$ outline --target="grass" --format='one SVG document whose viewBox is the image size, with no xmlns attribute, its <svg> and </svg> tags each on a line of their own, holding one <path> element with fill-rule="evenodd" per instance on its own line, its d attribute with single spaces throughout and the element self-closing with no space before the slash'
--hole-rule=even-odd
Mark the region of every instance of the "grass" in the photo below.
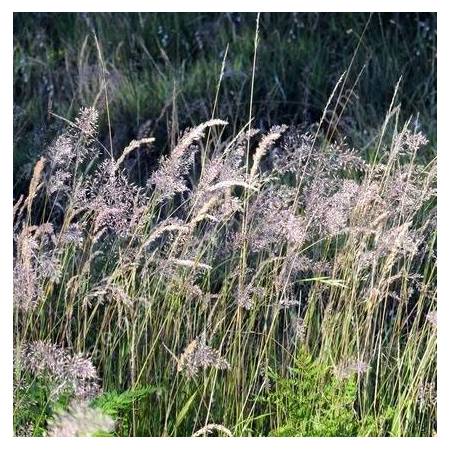
<svg viewBox="0 0 450 450">
<path fill-rule="evenodd" d="M 24 184 L 17 173 L 14 231 L 15 434 L 19 435 L 76 434 L 128 436 L 181 436 L 204 435 L 260 436 L 430 436 L 436 432 L 436 197 L 434 36 L 433 15 L 306 14 L 261 14 L 255 40 L 255 15 L 203 14 L 37 15 L 50 32 L 32 41 L 27 26 L 35 15 L 15 15 L 15 53 L 15 97 L 22 112 L 14 123 L 17 166 L 42 154 L 24 155 L 24 148 L 35 136 L 38 122 L 51 129 L 43 140 L 54 136 Z M 36 91 L 45 75 L 53 74 L 52 114 L 46 114 L 49 93 L 36 99 Z M 411 52 L 422 52 L 412 72 Z M 152 119 L 146 134 L 141 129 L 148 117 Z M 52 130 L 56 115 L 66 118 Z"/>
<path fill-rule="evenodd" d="M 47 145 L 61 129 L 61 122 L 50 113 L 72 118 L 82 106 L 95 104 L 104 109 L 104 101 L 98 97 L 107 82 L 114 149 L 117 153 L 146 128 L 161 142 L 167 142 L 166 151 L 175 144 L 175 136 L 183 129 L 208 120 L 212 111 L 224 52 L 229 47 L 215 116 L 230 120 L 230 135 L 235 134 L 247 121 L 252 68 L 255 15 L 246 13 L 126 14 L 19 14 L 14 15 L 14 53 L 15 149 L 14 154 L 15 196 L 23 192 L 32 166 Z M 393 86 L 403 76 L 398 95 L 403 120 L 416 116 L 433 144 L 436 140 L 436 15 L 419 13 L 393 14 L 366 14 L 262 13 L 260 23 L 260 35 L 253 102 L 258 126 L 267 129 L 273 124 L 284 123 L 308 126 L 319 120 L 331 89 L 353 59 L 336 111 L 340 121 L 327 116 L 334 130 L 361 148 L 371 141 L 390 102 Z M 98 38 L 104 57 L 106 79 L 102 78 L 101 64 L 94 36 Z M 106 119 L 103 115 L 101 138 L 106 138 L 108 131 Z"/>
</svg>

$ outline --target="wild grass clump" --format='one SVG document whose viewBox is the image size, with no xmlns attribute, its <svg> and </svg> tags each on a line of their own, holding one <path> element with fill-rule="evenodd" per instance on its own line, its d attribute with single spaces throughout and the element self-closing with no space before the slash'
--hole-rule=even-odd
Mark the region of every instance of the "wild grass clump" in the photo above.
<svg viewBox="0 0 450 450">
<path fill-rule="evenodd" d="M 306 133 L 293 126 L 275 126 L 266 133 L 246 127 L 231 139 L 221 139 L 227 122 L 216 118 L 184 132 L 177 144 L 140 185 L 123 164 L 131 151 L 139 151 L 138 146 L 159 145 L 151 140 L 131 144 L 115 160 L 97 139 L 97 110 L 86 107 L 50 147 L 36 169 L 27 197 L 16 202 L 14 228 L 15 434 L 83 435 L 104 432 L 138 436 L 247 435 L 431 435 L 436 429 L 436 237 L 435 214 L 436 161 L 420 165 L 418 156 L 427 143 L 425 136 L 408 123 L 402 128 L 384 126 L 369 160 L 343 142 L 328 143 L 319 132 Z M 33 400 L 36 382 L 44 392 L 38 401 Z M 27 404 L 39 405 L 32 414 L 23 414 Z M 99 401 L 113 391 L 120 400 Z M 63 408 L 57 405 L 64 393 Z"/>
<path fill-rule="evenodd" d="M 248 119 L 249 92 L 253 84 L 253 103 L 257 111 L 257 127 L 267 130 L 274 124 L 288 123 L 307 126 L 319 120 L 330 89 L 345 69 L 349 68 L 339 102 L 327 111 L 323 128 L 336 138 L 345 136 L 361 149 L 374 139 L 393 87 L 401 74 L 404 80 L 398 95 L 403 121 L 413 115 L 433 144 L 436 140 L 437 14 L 428 12 L 353 13 L 261 12 L 256 73 L 257 82 L 253 83 L 251 66 L 254 54 L 255 13 L 235 12 L 208 13 L 204 12 L 187 13 L 129 12 L 43 13 L 29 12 L 13 14 L 14 100 L 14 195 L 24 194 L 34 166 L 42 151 L 62 128 L 53 114 L 70 118 L 84 105 L 96 105 L 101 111 L 99 128 L 103 137 L 111 138 L 114 150 L 124 149 L 131 140 L 154 136 L 159 144 L 145 158 L 138 154 L 127 159 L 127 165 L 139 165 L 144 179 L 152 168 L 159 151 L 173 148 L 181 130 L 208 121 L 215 110 L 214 117 L 229 118 L 228 135 L 235 135 Z M 222 71 L 219 98 L 216 88 L 219 75 Z M 108 102 L 108 115 L 105 110 L 105 96 Z M 108 137 L 109 123 L 113 132 Z"/>
</svg>

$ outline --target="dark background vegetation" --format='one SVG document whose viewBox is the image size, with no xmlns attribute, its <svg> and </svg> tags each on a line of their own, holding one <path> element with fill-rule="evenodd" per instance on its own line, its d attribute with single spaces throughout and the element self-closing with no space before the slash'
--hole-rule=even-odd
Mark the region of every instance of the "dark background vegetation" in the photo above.
<svg viewBox="0 0 450 450">
<path fill-rule="evenodd" d="M 14 17 L 14 190 L 16 195 L 24 190 L 34 163 L 65 123 L 53 113 L 72 120 L 80 107 L 95 104 L 100 109 L 102 121 L 100 135 L 103 142 L 109 142 L 108 112 L 111 124 L 113 151 L 119 153 L 132 138 L 155 135 L 160 150 L 168 149 L 176 139 L 180 130 L 211 118 L 225 48 L 229 47 L 215 115 L 231 122 L 230 134 L 248 122 L 256 13 L 16 13 Z M 435 145 L 436 107 L 436 14 L 430 13 L 263 13 L 261 17 L 256 71 L 253 114 L 256 126 L 266 129 L 272 123 L 298 124 L 306 127 L 319 120 L 329 95 L 344 70 L 349 69 L 335 119 L 331 118 L 337 137 L 345 135 L 356 146 L 369 145 L 371 137 L 382 123 L 397 82 L 402 77 L 398 96 L 403 120 L 412 117 Z"/>
</svg>

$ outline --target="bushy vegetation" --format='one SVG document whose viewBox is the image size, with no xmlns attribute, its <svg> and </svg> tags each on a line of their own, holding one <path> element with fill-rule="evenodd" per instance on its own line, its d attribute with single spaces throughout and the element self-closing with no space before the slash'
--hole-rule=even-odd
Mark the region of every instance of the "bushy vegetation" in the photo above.
<svg viewBox="0 0 450 450">
<path fill-rule="evenodd" d="M 353 373 L 348 373 L 346 377 L 339 377 L 340 373 L 334 374 L 326 366 L 316 363 L 309 354 L 300 353 L 291 369 L 289 378 L 284 378 L 274 375 L 275 389 L 267 395 L 267 403 L 279 411 L 279 418 L 282 422 L 271 434 L 275 436 L 363 436 L 367 434 L 382 433 L 382 429 L 370 428 L 375 425 L 371 415 L 363 417 L 364 423 L 358 418 L 355 408 L 357 401 L 357 370 Z"/>
<path fill-rule="evenodd" d="M 53 99 L 65 123 L 34 165 L 27 186 L 14 202 L 14 416 L 16 435 L 223 436 L 431 436 L 436 430 L 436 151 L 424 131 L 433 129 L 434 112 L 415 98 L 404 107 L 415 116 L 406 120 L 400 106 L 401 86 L 393 80 L 387 100 L 356 101 L 347 113 L 373 108 L 374 116 L 356 114 L 357 125 L 340 127 L 347 110 L 349 69 L 329 89 L 319 84 L 323 111 L 314 119 L 300 118 L 277 104 L 275 91 L 268 89 L 272 65 L 288 67 L 287 55 L 311 54 L 284 41 L 268 43 L 264 33 L 276 33 L 281 21 L 305 19 L 298 27 L 308 36 L 316 16 L 263 15 L 255 36 L 254 15 L 252 36 L 239 34 L 235 16 L 169 15 L 117 15 L 117 24 L 138 31 L 117 33 L 109 49 L 102 39 L 111 16 L 43 16 L 39 20 L 49 20 L 56 34 L 41 47 L 49 58 L 63 36 L 73 33 L 65 55 L 54 55 L 55 70 L 65 58 L 67 70 L 61 76 L 61 86 L 73 86 Z M 230 31 L 243 50 L 237 58 L 250 67 L 242 87 L 242 102 L 228 97 L 235 90 L 226 82 L 227 65 L 218 64 L 213 86 L 205 90 L 202 83 L 210 77 L 209 61 L 222 42 L 203 38 L 204 28 L 194 26 L 207 16 L 220 36 Z M 121 100 L 123 80 L 113 86 L 113 62 L 131 66 L 116 76 L 134 77 L 129 89 L 156 89 L 160 79 L 169 83 L 171 104 L 149 103 L 131 120 L 123 119 L 130 110 Z M 366 14 L 328 17 L 329 39 L 342 23 L 370 25 Z M 190 45 L 198 45 L 197 78 L 183 64 L 183 36 Z M 74 75 L 70 50 L 77 48 L 79 72 L 86 61 L 95 61 L 89 83 Z M 165 133 L 153 125 L 138 134 L 142 119 L 155 116 L 152 108 L 160 108 L 160 119 L 169 125 Z M 23 83 L 23 64 L 17 64 L 15 87 L 18 101 L 30 87 Z M 97 37 L 87 36 L 80 45 L 80 20 L 95 28 Z M 188 114 L 198 88 L 205 112 Z M 132 58 L 142 50 L 153 66 L 150 72 Z M 15 57 L 20 58 L 27 35 L 17 32 Z M 171 22 L 181 37 L 164 37 L 165 24 Z M 16 131 L 16 150 L 32 133 Z M 280 89 L 296 89 L 290 76 L 280 83 Z M 122 120 L 128 142 L 115 139 Z M 382 73 L 396 73 L 400 56 Z M 200 117 L 195 125 L 180 132 L 178 127 Z M 173 78 L 166 78 L 160 64 L 170 66 Z M 152 40 L 156 40 L 160 62 L 153 58 Z M 25 117 L 40 116 L 38 103 Z M 398 16 L 398 21 L 419 20 L 415 15 Z M 424 82 L 435 79 L 424 67 Z M 425 37 L 417 49 L 430 48 Z M 15 22 L 26 23 L 30 16 L 19 16 Z M 96 53 L 89 52 L 89 42 L 96 44 Z M 85 104 L 76 114 L 72 111 L 80 102 Z M 32 68 L 29 77 L 43 75 Z M 425 130 L 420 124 L 430 114 Z M 257 103 L 265 95 L 264 107 Z M 374 126 L 364 134 L 368 122 Z"/>
</svg>

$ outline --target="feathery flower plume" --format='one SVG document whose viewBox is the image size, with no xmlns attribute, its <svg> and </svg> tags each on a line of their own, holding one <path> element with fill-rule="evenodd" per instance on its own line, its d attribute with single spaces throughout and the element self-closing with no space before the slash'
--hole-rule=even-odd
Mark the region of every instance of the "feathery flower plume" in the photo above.
<svg viewBox="0 0 450 450">
<path fill-rule="evenodd" d="M 71 128 L 67 130 L 55 140 L 53 144 L 47 149 L 46 154 L 50 167 L 50 174 L 48 179 L 46 188 L 49 195 L 54 194 L 65 197 L 72 191 L 71 181 L 73 178 L 76 167 L 90 156 L 92 157 L 99 150 L 93 145 L 97 133 L 98 119 L 98 112 L 93 108 L 82 108 Z"/>
<path fill-rule="evenodd" d="M 29 187 L 29 191 L 27 199 L 27 209 L 30 214 L 32 204 L 35 197 L 41 186 L 40 182 L 42 178 L 43 171 L 46 160 L 44 157 L 41 157 L 34 167 L 33 174 Z"/>
<path fill-rule="evenodd" d="M 294 321 L 294 332 L 295 340 L 300 341 L 298 342 L 303 343 L 305 341 L 306 337 L 306 326 L 304 322 L 304 319 L 300 317 L 296 317 Z"/>
<path fill-rule="evenodd" d="M 143 139 L 136 140 L 132 140 L 128 146 L 124 149 L 121 155 L 117 160 L 115 164 L 116 169 L 120 167 L 120 166 L 128 155 L 133 151 L 139 148 L 140 146 L 153 143 L 156 140 L 153 138 L 141 138 Z"/>
<path fill-rule="evenodd" d="M 98 111 L 93 107 L 83 107 L 80 111 L 78 116 L 75 120 L 75 124 L 77 128 L 78 128 L 82 135 L 88 138 L 94 138 L 97 132 L 98 122 Z"/>
<path fill-rule="evenodd" d="M 296 306 L 298 306 L 302 303 L 301 302 L 299 299 L 293 298 L 295 297 L 291 295 L 289 296 L 284 296 L 279 302 L 279 307 L 285 309 Z"/>
<path fill-rule="evenodd" d="M 39 267 L 39 274 L 43 279 L 47 279 L 54 283 L 58 283 L 61 278 L 62 274 L 62 265 L 58 255 L 54 252 L 50 252 L 41 256 L 38 261 Z"/>
<path fill-rule="evenodd" d="M 437 311 L 435 310 L 430 312 L 429 312 L 426 317 L 427 321 L 433 326 L 433 328 L 437 329 Z"/>
<path fill-rule="evenodd" d="M 188 189 L 183 177 L 187 173 L 192 160 L 193 154 L 195 150 L 188 152 L 187 150 L 195 143 L 202 139 L 207 128 L 220 125 L 225 126 L 228 122 L 217 119 L 213 119 L 202 124 L 195 128 L 186 131 L 177 145 L 173 150 L 168 157 L 162 159 L 159 167 L 152 175 L 149 180 L 148 184 L 153 185 L 158 193 L 160 200 L 168 199 L 172 198 L 175 194 L 184 192 Z"/>
<path fill-rule="evenodd" d="M 81 247 L 83 243 L 84 239 L 84 235 L 83 231 L 81 227 L 78 223 L 74 223 L 69 225 L 67 229 L 60 235 L 60 240 L 63 245 L 67 245 L 71 244 L 77 247 Z"/>
<path fill-rule="evenodd" d="M 216 205 L 220 203 L 220 196 L 218 195 L 213 195 L 209 200 L 205 202 L 199 210 L 195 217 L 191 220 L 191 225 L 194 225 L 201 221 L 205 219 L 212 219 L 213 221 L 217 221 L 217 219 L 208 212 Z"/>
<path fill-rule="evenodd" d="M 189 267 L 207 270 L 212 270 L 212 266 L 193 260 L 182 259 L 174 258 L 170 258 L 169 261 L 170 262 L 176 265 L 185 267 Z"/>
<path fill-rule="evenodd" d="M 192 437 L 196 437 L 205 436 L 212 433 L 213 431 L 217 431 L 222 433 L 229 437 L 233 437 L 233 435 L 230 430 L 223 426 L 224 425 L 216 424 L 209 424 L 196 431 L 192 436 Z"/>
<path fill-rule="evenodd" d="M 257 192 L 259 190 L 253 185 L 240 180 L 226 180 L 209 187 L 206 191 L 209 192 L 214 192 L 232 187 L 237 186 L 243 187 L 247 189 L 250 189 Z"/>
<path fill-rule="evenodd" d="M 428 144 L 428 140 L 421 131 L 417 132 L 414 132 L 407 128 L 406 128 L 398 134 L 394 140 L 393 148 L 396 152 L 392 152 L 397 156 L 397 155 L 405 155 L 403 154 L 411 155 L 415 153 L 422 147 Z"/>
<path fill-rule="evenodd" d="M 14 267 L 13 271 L 14 283 L 14 288 L 13 297 L 15 306 L 24 311 L 28 311 L 35 308 L 38 302 L 42 289 L 36 267 L 36 256 L 39 245 L 35 233 L 37 226 L 24 227 L 17 238 L 17 255 L 14 259 Z"/>
<path fill-rule="evenodd" d="M 218 351 L 206 345 L 206 336 L 204 332 L 202 335 L 191 342 L 186 348 L 182 354 L 178 359 L 178 372 L 184 372 L 189 377 L 193 377 L 197 374 L 199 369 L 204 368 L 212 367 L 223 370 L 231 368 L 229 364 L 223 357 L 221 357 Z"/>
<path fill-rule="evenodd" d="M 21 368 L 30 372 L 33 376 L 46 377 L 52 384 L 52 390 L 51 397 L 58 398 L 61 393 L 68 391 L 77 399 L 82 400 L 88 400 L 93 398 L 101 392 L 97 371 L 90 359 L 80 355 L 72 355 L 65 349 L 49 342 L 39 341 L 26 344 L 22 347 L 19 358 Z"/>
<path fill-rule="evenodd" d="M 268 134 L 263 137 L 257 148 L 253 158 L 253 164 L 250 173 L 250 179 L 253 179 L 255 177 L 261 160 L 268 151 L 270 147 L 274 144 L 274 142 L 280 138 L 282 134 L 289 128 L 285 125 L 279 126 L 274 126 L 270 129 Z"/>
<path fill-rule="evenodd" d="M 422 411 L 428 408 L 434 407 L 437 402 L 437 397 L 436 384 L 431 382 L 424 382 L 422 381 L 419 386 L 417 397 L 417 401 L 419 404 L 419 409 Z"/>
<path fill-rule="evenodd" d="M 48 434 L 49 437 L 86 437 L 95 435 L 97 433 L 108 433 L 114 431 L 115 422 L 111 417 L 105 414 L 99 409 L 90 407 L 87 403 L 72 403 L 66 411 L 58 412 L 49 423 Z"/>
<path fill-rule="evenodd" d="M 118 306 L 123 306 L 130 309 L 133 305 L 133 300 L 121 286 L 114 284 L 110 284 L 106 283 L 100 285 L 95 288 L 84 298 L 82 303 L 83 307 L 87 307 L 91 306 L 92 299 L 96 299 L 96 304 L 112 303 Z"/>
<path fill-rule="evenodd" d="M 336 377 L 340 379 L 344 379 L 349 378 L 355 374 L 361 375 L 368 371 L 369 367 L 369 364 L 359 359 L 354 360 L 343 360 L 335 367 L 333 371 Z"/>
<path fill-rule="evenodd" d="M 287 242 L 296 246 L 301 246 L 305 240 L 306 236 L 306 223 L 303 217 L 295 215 L 291 209 L 291 205 L 295 196 L 295 190 L 286 186 L 282 185 L 278 187 L 271 186 L 263 191 L 261 193 L 250 206 L 249 210 L 249 214 L 252 218 L 251 228 L 249 234 L 250 249 L 255 252 L 269 249 L 271 245 L 281 246 Z"/>
<path fill-rule="evenodd" d="M 79 189 L 76 197 L 74 200 L 74 208 L 81 210 L 86 209 L 94 214 L 94 233 L 98 233 L 103 229 L 122 237 L 127 236 L 133 232 L 134 227 L 139 221 L 145 210 L 145 205 L 148 198 L 143 194 L 143 190 L 128 180 L 124 173 L 116 171 L 115 164 L 112 160 L 105 160 L 99 166 L 95 173 L 84 182 L 83 187 Z"/>
<path fill-rule="evenodd" d="M 165 233 L 175 231 L 188 232 L 191 228 L 182 221 L 181 219 L 172 218 L 164 221 L 154 228 L 152 232 L 142 245 L 142 249 L 147 247 Z"/>
</svg>

